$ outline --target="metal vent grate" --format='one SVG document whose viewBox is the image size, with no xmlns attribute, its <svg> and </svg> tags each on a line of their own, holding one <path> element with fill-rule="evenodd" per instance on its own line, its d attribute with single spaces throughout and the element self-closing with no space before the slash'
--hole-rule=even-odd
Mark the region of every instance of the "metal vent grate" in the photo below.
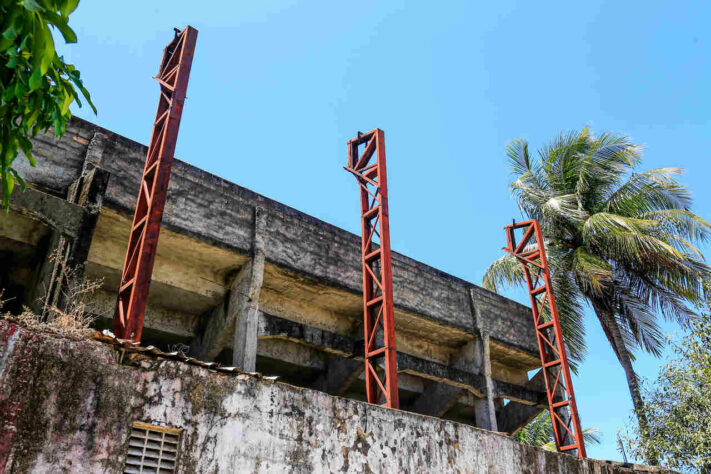
<svg viewBox="0 0 711 474">
<path fill-rule="evenodd" d="M 166 474 L 175 472 L 181 430 L 172 428 L 151 425 L 139 422 L 133 422 L 128 452 L 123 473 L 145 473 Z"/>
</svg>

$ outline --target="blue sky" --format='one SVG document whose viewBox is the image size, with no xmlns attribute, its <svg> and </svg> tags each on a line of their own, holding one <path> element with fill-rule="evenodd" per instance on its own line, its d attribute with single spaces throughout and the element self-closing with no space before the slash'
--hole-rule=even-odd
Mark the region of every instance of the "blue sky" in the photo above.
<svg viewBox="0 0 711 474">
<path fill-rule="evenodd" d="M 176 157 L 348 230 L 359 232 L 357 189 L 352 177 L 342 169 L 346 159 L 346 142 L 358 132 L 382 127 L 387 141 L 392 249 L 478 284 L 488 264 L 500 255 L 504 240 L 503 226 L 520 215 L 507 190 L 509 171 L 503 158 L 506 142 L 524 136 L 536 149 L 560 131 L 584 126 L 626 134 L 645 147 L 644 169 L 679 165 L 688 171 L 682 179 L 694 192 L 697 213 L 711 220 L 711 119 L 711 37 L 708 32 L 710 2 L 524 2 L 318 2 L 314 1 L 212 2 L 131 0 L 120 2 L 83 2 L 70 19 L 80 43 L 62 48 L 66 59 L 78 65 L 99 109 L 98 117 L 83 109 L 76 114 L 145 144 L 148 140 L 158 96 L 157 85 L 151 80 L 173 28 L 191 24 L 200 31 Z M 604 443 L 588 448 L 589 457 L 622 460 L 616 449 L 616 431 L 627 423 L 631 406 L 624 375 L 595 320 L 588 318 L 589 355 L 574 383 L 583 425 L 600 427 Z M 661 361 L 641 355 L 635 366 L 642 375 L 653 378 Z"/>
</svg>

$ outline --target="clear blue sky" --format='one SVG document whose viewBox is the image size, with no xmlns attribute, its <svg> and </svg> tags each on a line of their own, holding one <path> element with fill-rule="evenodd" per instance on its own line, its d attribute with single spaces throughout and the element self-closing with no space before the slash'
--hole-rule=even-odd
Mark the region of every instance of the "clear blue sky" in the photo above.
<svg viewBox="0 0 711 474">
<path fill-rule="evenodd" d="M 352 177 L 341 169 L 346 159 L 346 141 L 358 131 L 381 127 L 386 133 L 390 189 L 391 232 L 394 250 L 478 284 L 487 265 L 501 254 L 504 238 L 502 227 L 519 214 L 507 188 L 509 172 L 504 160 L 504 147 L 512 139 L 525 136 L 535 148 L 563 129 L 591 126 L 595 131 L 610 130 L 626 134 L 646 148 L 643 168 L 678 165 L 688 170 L 683 180 L 695 194 L 697 213 L 711 219 L 711 119 L 711 36 L 709 30 L 710 2 L 562 2 L 319 2 L 313 1 L 213 2 L 175 1 L 82 2 L 71 19 L 80 43 L 64 48 L 66 58 L 79 67 L 100 111 L 97 118 L 85 109 L 77 114 L 144 144 L 148 139 L 158 97 L 157 85 L 151 80 L 173 28 L 191 24 L 200 31 L 177 150 L 178 158 L 350 231 L 359 232 L 357 189 Z M 589 354 L 575 383 L 583 425 L 602 429 L 603 445 L 589 448 L 590 457 L 622 460 L 616 449 L 616 431 L 627 423 L 631 405 L 624 375 L 594 319 L 588 318 Z M 660 361 L 642 356 L 636 365 L 641 375 L 654 376 Z"/>
</svg>

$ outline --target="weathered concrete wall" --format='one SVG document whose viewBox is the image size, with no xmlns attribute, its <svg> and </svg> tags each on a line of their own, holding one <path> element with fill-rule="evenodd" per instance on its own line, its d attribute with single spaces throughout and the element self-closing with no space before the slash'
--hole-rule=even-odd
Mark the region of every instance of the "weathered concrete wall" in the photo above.
<svg viewBox="0 0 711 474">
<path fill-rule="evenodd" d="M 115 347 L 90 340 L 71 340 L 28 331 L 0 320 L 0 472 L 122 472 L 131 423 L 139 421 L 182 429 L 177 472 L 367 472 L 586 473 L 662 472 L 668 471 L 578 459 L 521 445 L 501 435 L 442 420 L 387 409 L 244 375 L 222 374 L 182 362 L 127 354 L 122 365 L 117 364 Z"/>
</svg>

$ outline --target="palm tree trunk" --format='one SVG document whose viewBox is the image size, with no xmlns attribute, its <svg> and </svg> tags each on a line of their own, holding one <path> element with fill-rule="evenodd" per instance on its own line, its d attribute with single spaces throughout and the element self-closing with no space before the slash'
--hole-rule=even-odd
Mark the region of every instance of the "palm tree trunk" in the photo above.
<svg viewBox="0 0 711 474">
<path fill-rule="evenodd" d="M 600 300 L 593 300 L 592 305 L 595 312 L 612 347 L 625 373 L 635 412 L 642 435 L 646 436 L 649 431 L 649 425 L 645 410 L 637 375 L 634 370 L 629 352 L 624 342 L 619 325 L 608 305 L 604 302 Z M 646 462 L 651 465 L 658 465 L 658 457 L 653 449 L 649 448 L 646 453 Z"/>
</svg>

